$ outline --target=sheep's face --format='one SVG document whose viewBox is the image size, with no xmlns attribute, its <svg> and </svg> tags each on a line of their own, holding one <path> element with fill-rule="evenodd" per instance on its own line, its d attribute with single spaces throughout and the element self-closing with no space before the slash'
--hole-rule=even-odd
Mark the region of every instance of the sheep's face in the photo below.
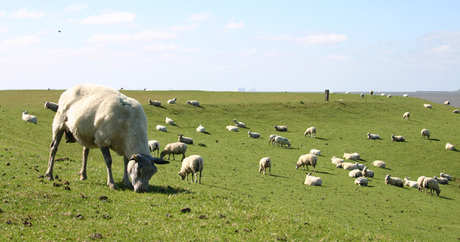
<svg viewBox="0 0 460 242">
<path fill-rule="evenodd" d="M 184 173 L 178 172 L 180 173 L 178 173 L 182 180 L 185 180 L 186 176 L 186 174 Z"/>
<path fill-rule="evenodd" d="M 149 184 L 148 183 L 150 179 L 157 171 L 155 164 L 165 164 L 169 163 L 169 162 L 159 158 L 155 158 L 149 155 L 144 155 L 136 154 L 131 157 L 127 167 L 127 170 L 133 186 L 135 192 L 144 192 L 148 191 Z"/>
</svg>

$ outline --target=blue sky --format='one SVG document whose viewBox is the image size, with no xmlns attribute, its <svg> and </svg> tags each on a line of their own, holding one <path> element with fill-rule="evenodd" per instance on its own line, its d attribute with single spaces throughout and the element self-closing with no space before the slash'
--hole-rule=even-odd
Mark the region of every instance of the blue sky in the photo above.
<svg viewBox="0 0 460 242">
<path fill-rule="evenodd" d="M 17 0 L 0 4 L 0 89 L 66 89 L 76 84 L 89 82 L 127 89 L 233 91 L 239 88 L 258 91 L 314 92 L 329 89 L 333 91 L 379 91 L 460 90 L 460 1 L 268 1 L 71 1 L 27 1 Z"/>
</svg>

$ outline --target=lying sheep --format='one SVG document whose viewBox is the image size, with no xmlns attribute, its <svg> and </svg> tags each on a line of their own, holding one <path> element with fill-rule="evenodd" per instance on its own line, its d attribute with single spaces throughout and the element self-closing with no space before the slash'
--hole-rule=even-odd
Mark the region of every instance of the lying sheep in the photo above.
<svg viewBox="0 0 460 242">
<path fill-rule="evenodd" d="M 269 137 L 269 142 L 267 143 L 272 144 L 273 147 L 275 140 L 275 138 L 279 135 L 273 134 L 272 133 Z"/>
<path fill-rule="evenodd" d="M 274 145 L 275 143 L 278 147 L 282 147 L 286 148 L 286 145 L 289 149 L 290 148 L 290 144 L 291 145 L 287 138 L 280 136 L 279 136 L 275 137 Z"/>
<path fill-rule="evenodd" d="M 278 131 L 282 132 L 287 131 L 287 126 L 282 126 L 274 125 L 275 130 Z"/>
<path fill-rule="evenodd" d="M 391 185 L 399 187 L 403 187 L 404 185 L 404 184 L 403 180 L 397 177 L 391 177 L 391 175 L 386 175 L 385 178 L 385 184 L 390 185 Z"/>
<path fill-rule="evenodd" d="M 156 130 L 160 131 L 167 132 L 167 128 L 165 126 L 161 125 L 156 125 Z"/>
<path fill-rule="evenodd" d="M 424 104 L 422 105 L 426 108 L 430 108 L 431 110 L 432 106 L 431 104 Z"/>
<path fill-rule="evenodd" d="M 243 122 L 239 122 L 235 119 L 233 119 L 233 121 L 235 124 L 235 126 L 239 127 L 246 128 L 246 124 Z"/>
<path fill-rule="evenodd" d="M 354 184 L 361 186 L 368 186 L 368 179 L 364 177 L 359 177 L 355 179 Z"/>
<path fill-rule="evenodd" d="M 447 178 L 434 176 L 434 178 L 437 182 L 438 181 L 439 184 L 448 184 L 448 180 Z"/>
<path fill-rule="evenodd" d="M 157 100 L 154 100 L 148 99 L 148 103 L 151 105 L 158 107 L 162 106 L 161 105 L 161 101 Z"/>
<path fill-rule="evenodd" d="M 205 128 L 201 125 L 199 125 L 196 129 L 197 132 L 205 133 Z"/>
<path fill-rule="evenodd" d="M 392 94 L 388 94 L 387 97 L 387 98 L 391 98 L 392 96 Z"/>
<path fill-rule="evenodd" d="M 166 117 L 165 119 L 165 123 L 170 125 L 174 125 L 174 120 L 170 119 L 172 118 Z"/>
<path fill-rule="evenodd" d="M 260 134 L 255 132 L 248 131 L 248 136 L 252 138 L 260 138 Z"/>
<path fill-rule="evenodd" d="M 170 99 L 166 102 L 169 104 L 176 104 L 176 102 L 177 98 L 172 98 L 174 99 Z"/>
<path fill-rule="evenodd" d="M 444 105 L 450 105 L 450 101 L 446 101 L 445 100 Z"/>
<path fill-rule="evenodd" d="M 306 135 L 310 134 L 310 137 L 313 138 L 313 137 L 316 138 L 316 128 L 314 127 L 309 127 L 309 129 L 308 127 L 304 133 L 304 136 L 308 136 Z"/>
<path fill-rule="evenodd" d="M 343 158 L 349 160 L 355 160 L 355 161 L 360 159 L 360 155 L 359 154 L 355 152 L 356 153 L 344 153 Z"/>
<path fill-rule="evenodd" d="M 380 136 L 377 134 L 373 134 L 367 133 L 367 139 L 372 139 L 373 140 L 380 139 Z"/>
<path fill-rule="evenodd" d="M 445 149 L 448 150 L 454 150 L 455 152 L 456 149 L 454 145 L 449 143 L 446 143 Z"/>
<path fill-rule="evenodd" d="M 423 182 L 423 188 L 425 188 L 425 194 L 427 189 L 431 190 L 430 191 L 430 194 L 433 195 L 433 191 L 435 191 L 437 196 L 439 196 L 441 190 L 439 188 L 439 183 L 433 178 L 425 178 Z"/>
<path fill-rule="evenodd" d="M 187 144 L 193 144 L 193 140 L 192 138 L 183 136 L 183 134 L 179 134 L 178 137 L 178 142 L 181 142 Z"/>
<path fill-rule="evenodd" d="M 332 164 L 337 165 L 344 162 L 344 160 L 340 158 L 338 158 L 335 156 L 334 155 L 331 159 Z"/>
<path fill-rule="evenodd" d="M 167 144 L 163 151 L 161 152 L 160 156 L 161 160 L 167 153 L 168 155 L 168 160 L 170 160 L 170 155 L 173 154 L 173 160 L 175 160 L 175 154 L 182 154 L 182 158 L 181 160 L 182 162 L 185 158 L 185 154 L 187 149 L 187 145 L 185 143 L 179 142 L 174 142 L 176 143 L 171 143 Z"/>
<path fill-rule="evenodd" d="M 313 166 L 314 170 L 314 172 L 316 172 L 315 168 L 317 163 L 317 156 L 312 154 L 307 154 L 300 156 L 296 164 L 296 169 L 297 169 L 301 166 L 306 166 L 308 171 L 308 167 L 309 165 Z"/>
<path fill-rule="evenodd" d="M 452 111 L 454 112 L 452 113 L 460 113 L 460 110 L 456 109 Z"/>
<path fill-rule="evenodd" d="M 428 177 L 424 176 L 420 176 L 417 180 L 418 190 L 421 191 L 422 191 L 423 188 L 423 184 L 424 180 Z"/>
<path fill-rule="evenodd" d="M 183 159 L 181 168 L 179 174 L 183 181 L 185 178 L 188 182 L 188 174 L 191 173 L 192 175 L 192 182 L 199 183 L 201 184 L 201 180 L 203 167 L 203 158 L 199 155 L 193 155 Z M 199 173 L 199 181 L 198 178 L 198 171 Z M 194 181 L 194 177 L 195 175 L 195 179 Z"/>
<path fill-rule="evenodd" d="M 343 162 L 344 163 L 340 163 L 336 165 L 336 168 L 342 168 L 346 170 L 350 170 L 350 171 L 352 170 L 359 169 L 357 163 Z"/>
<path fill-rule="evenodd" d="M 364 167 L 362 171 L 364 177 L 368 177 L 372 178 L 374 177 L 374 173 L 371 169 L 370 171 L 367 167 Z"/>
<path fill-rule="evenodd" d="M 349 177 L 355 178 L 360 177 L 362 177 L 363 176 L 362 171 L 358 169 L 353 169 L 355 170 L 351 170 L 349 173 Z"/>
<path fill-rule="evenodd" d="M 394 141 L 401 142 L 405 142 L 405 138 L 406 137 L 400 136 L 391 135 L 391 140 Z"/>
<path fill-rule="evenodd" d="M 37 124 L 37 117 L 32 115 L 30 115 L 29 116 L 28 111 L 24 111 L 22 114 L 22 120 L 26 122 L 30 122 L 36 124 Z"/>
<path fill-rule="evenodd" d="M 317 149 L 311 149 L 310 152 L 310 154 L 313 154 L 318 156 L 321 155 L 321 151 Z"/>
<path fill-rule="evenodd" d="M 403 94 L 403 97 L 409 97 L 409 94 Z"/>
<path fill-rule="evenodd" d="M 158 141 L 156 140 L 149 140 L 148 143 L 149 149 L 151 153 L 152 151 L 154 155 L 156 149 L 157 152 L 157 156 L 159 156 L 159 151 L 160 145 Z"/>
<path fill-rule="evenodd" d="M 311 173 L 308 173 L 306 176 L 305 182 L 304 183 L 305 185 L 316 186 L 321 186 L 322 184 L 322 179 L 319 177 L 311 176 Z"/>
<path fill-rule="evenodd" d="M 446 178 L 450 181 L 452 181 L 452 177 L 448 174 L 446 174 L 443 172 L 441 172 L 440 175 L 440 177 Z"/>
<path fill-rule="evenodd" d="M 261 173 L 263 171 L 264 176 L 266 174 L 266 170 L 268 167 L 269 171 L 269 174 L 271 174 L 271 161 L 270 157 L 265 157 L 261 159 L 259 163 L 259 173 Z"/>
<path fill-rule="evenodd" d="M 408 112 L 406 112 L 404 113 L 402 118 L 405 119 L 407 119 L 407 121 L 410 117 L 410 113 Z"/>
<path fill-rule="evenodd" d="M 58 104 L 57 103 L 49 102 L 45 102 L 44 105 L 45 108 L 55 112 L 57 112 L 58 108 Z"/>
<path fill-rule="evenodd" d="M 386 163 L 385 162 L 380 160 L 375 160 L 377 161 L 372 162 L 372 166 L 373 165 L 380 168 L 384 168 L 386 167 Z"/>
<path fill-rule="evenodd" d="M 226 125 L 226 129 L 229 131 L 238 132 L 239 131 L 238 127 L 232 125 L 228 125 L 227 127 Z"/>
<path fill-rule="evenodd" d="M 409 177 L 405 177 L 404 179 L 405 183 L 404 186 L 407 186 L 413 188 L 418 188 L 418 184 L 417 181 L 411 181 L 410 182 Z"/>
<path fill-rule="evenodd" d="M 422 129 L 421 132 L 421 134 L 422 138 L 427 137 L 429 140 L 430 138 L 430 131 L 426 129 Z"/>
<path fill-rule="evenodd" d="M 198 107 L 200 107 L 200 103 L 198 101 L 194 100 L 187 100 L 186 103 L 187 104 Z"/>
</svg>

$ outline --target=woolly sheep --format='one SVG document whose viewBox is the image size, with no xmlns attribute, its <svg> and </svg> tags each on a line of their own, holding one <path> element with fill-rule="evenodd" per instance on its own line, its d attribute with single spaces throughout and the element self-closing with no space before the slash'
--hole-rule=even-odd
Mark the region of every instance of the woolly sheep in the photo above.
<svg viewBox="0 0 460 242">
<path fill-rule="evenodd" d="M 374 93 L 372 89 L 370 92 L 369 90 L 369 94 L 372 96 Z"/>
<path fill-rule="evenodd" d="M 150 178 L 157 172 L 156 164 L 165 164 L 170 162 L 151 156 L 148 145 L 147 126 L 147 118 L 141 104 L 135 100 L 126 96 L 114 89 L 100 85 L 90 84 L 82 84 L 73 87 L 62 93 L 58 103 L 59 107 L 53 121 L 53 136 L 50 151 L 48 166 L 45 176 L 50 180 L 54 180 L 53 171 L 54 163 L 59 144 L 64 134 L 69 142 L 77 142 L 83 146 L 82 168 L 80 172 L 80 180 L 87 179 L 86 171 L 88 154 L 91 148 L 99 148 L 103 155 L 107 169 L 107 183 L 111 188 L 117 189 L 112 174 L 112 160 L 109 149 L 124 157 L 124 173 L 123 180 L 125 187 L 133 187 L 135 192 L 147 191 Z"/>
<path fill-rule="evenodd" d="M 446 178 L 450 181 L 452 181 L 452 177 L 448 174 L 446 174 L 443 172 L 441 172 L 440 175 L 440 177 Z"/>
<path fill-rule="evenodd" d="M 408 97 L 410 95 L 406 94 L 403 94 L 403 97 Z"/>
<path fill-rule="evenodd" d="M 405 142 L 405 138 L 406 137 L 400 136 L 391 135 L 391 140 L 394 141 L 401 142 Z"/>
<path fill-rule="evenodd" d="M 196 129 L 197 132 L 205 133 L 205 128 L 201 125 L 199 125 Z"/>
<path fill-rule="evenodd" d="M 367 139 L 372 139 L 373 140 L 380 139 L 380 136 L 377 134 L 373 134 L 367 133 Z"/>
<path fill-rule="evenodd" d="M 170 99 L 166 102 L 169 104 L 176 104 L 176 102 L 177 98 L 172 98 L 174 99 Z"/>
<path fill-rule="evenodd" d="M 367 167 L 364 167 L 362 171 L 364 177 L 368 177 L 372 178 L 374 177 L 374 173 L 371 169 L 370 171 Z"/>
<path fill-rule="evenodd" d="M 385 96 L 385 93 L 381 93 L 381 96 Z"/>
<path fill-rule="evenodd" d="M 239 127 L 246 128 L 246 124 L 243 122 L 239 122 L 235 119 L 233 119 L 233 121 L 235 124 L 235 126 Z"/>
<path fill-rule="evenodd" d="M 167 128 L 165 126 L 161 125 L 156 125 L 156 130 L 160 131 L 167 132 Z"/>
<path fill-rule="evenodd" d="M 239 131 L 238 127 L 232 125 L 228 125 L 227 127 L 226 125 L 226 129 L 229 131 L 239 132 L 237 131 Z"/>
<path fill-rule="evenodd" d="M 173 160 L 175 160 L 175 154 L 182 154 L 182 158 L 181 160 L 182 162 L 185 158 L 185 154 L 187 149 L 187 145 L 185 143 L 181 142 L 174 142 L 176 143 L 171 143 L 167 144 L 163 151 L 161 152 L 160 156 L 161 160 L 167 153 L 168 157 L 168 161 L 170 159 L 170 155 L 173 154 Z"/>
<path fill-rule="evenodd" d="M 402 118 L 405 119 L 409 119 L 410 117 L 410 112 L 406 112 L 404 113 Z"/>
<path fill-rule="evenodd" d="M 430 194 L 433 195 L 433 191 L 435 191 L 437 196 L 439 196 L 441 190 L 439 188 L 439 183 L 433 178 L 425 178 L 423 182 L 423 188 L 425 188 L 425 192 L 426 194 L 426 189 L 428 189 L 430 190 Z"/>
<path fill-rule="evenodd" d="M 282 132 L 287 131 L 288 127 L 287 129 L 287 126 L 282 126 L 274 125 L 275 130 L 278 131 Z"/>
<path fill-rule="evenodd" d="M 384 168 L 386 167 L 386 163 L 384 161 L 378 160 L 374 160 L 376 161 L 372 162 L 372 166 L 373 165 L 380 168 Z"/>
<path fill-rule="evenodd" d="M 286 145 L 289 149 L 291 144 L 290 143 L 287 139 L 287 138 L 280 136 L 279 136 L 275 137 L 274 145 L 275 143 L 277 146 L 286 148 Z"/>
<path fill-rule="evenodd" d="M 387 97 L 387 98 L 391 98 L 392 96 L 392 94 L 388 94 Z"/>
<path fill-rule="evenodd" d="M 193 140 L 192 138 L 183 136 L 183 134 L 179 134 L 178 137 L 178 142 L 181 142 L 187 144 L 193 144 Z"/>
<path fill-rule="evenodd" d="M 183 159 L 181 168 L 179 174 L 181 176 L 182 180 L 186 179 L 188 182 L 188 174 L 191 173 L 192 175 L 192 182 L 199 183 L 201 184 L 201 179 L 203 167 L 203 158 L 199 155 L 193 155 Z M 199 181 L 198 178 L 198 171 L 199 173 Z M 194 181 L 194 177 L 195 175 L 195 179 Z"/>
<path fill-rule="evenodd" d="M 307 136 L 309 133 L 311 138 L 316 138 L 316 128 L 314 127 L 309 127 L 309 129 L 308 127 L 304 133 L 304 136 Z"/>
<path fill-rule="evenodd" d="M 194 100 L 187 100 L 186 103 L 187 104 L 198 107 L 200 107 L 200 103 L 198 101 Z"/>
<path fill-rule="evenodd" d="M 336 168 L 342 168 L 346 170 L 351 170 L 349 171 L 353 170 L 358 169 L 357 163 L 343 162 L 344 163 L 340 163 L 336 165 Z"/>
<path fill-rule="evenodd" d="M 321 155 L 321 151 L 317 149 L 311 149 L 310 152 L 310 154 L 313 154 L 318 156 Z"/>
<path fill-rule="evenodd" d="M 269 137 L 269 142 L 267 143 L 272 144 L 273 147 L 275 140 L 275 138 L 279 135 L 273 134 L 272 133 Z"/>
<path fill-rule="evenodd" d="M 456 109 L 452 111 L 454 112 L 452 113 L 460 113 L 460 110 Z"/>
<path fill-rule="evenodd" d="M 360 96 L 362 98 L 364 98 L 364 93 L 361 93 Z"/>
<path fill-rule="evenodd" d="M 423 183 L 426 178 L 428 177 L 424 176 L 421 176 L 417 179 L 418 189 L 420 191 L 422 191 L 423 187 Z"/>
<path fill-rule="evenodd" d="M 157 156 L 159 156 L 159 151 L 160 145 L 158 141 L 156 140 L 149 140 L 148 143 L 149 149 L 151 153 L 152 151 L 154 155 L 156 149 L 157 152 Z"/>
<path fill-rule="evenodd" d="M 359 154 L 355 152 L 356 153 L 344 153 L 344 154 L 343 158 L 349 160 L 358 160 L 360 159 L 360 155 Z"/>
<path fill-rule="evenodd" d="M 418 184 L 417 181 L 411 181 L 410 182 L 409 177 L 405 177 L 404 179 L 405 183 L 404 186 L 407 186 L 413 188 L 418 188 Z"/>
<path fill-rule="evenodd" d="M 266 174 L 266 170 L 268 167 L 269 171 L 269 174 L 271 174 L 271 161 L 270 157 L 265 157 L 261 159 L 259 163 L 259 173 L 261 173 L 263 171 L 264 176 Z"/>
<path fill-rule="evenodd" d="M 403 180 L 397 177 L 391 177 L 391 175 L 386 175 L 385 178 L 385 184 L 391 185 L 399 187 L 403 187 L 404 185 L 404 184 Z"/>
<path fill-rule="evenodd" d="M 332 164 L 338 165 L 339 164 L 344 162 L 344 160 L 340 158 L 338 158 L 335 156 L 334 155 L 331 159 Z"/>
<path fill-rule="evenodd" d="M 308 171 L 308 167 L 309 165 L 313 166 L 314 170 L 314 172 L 316 172 L 315 168 L 317 163 L 317 156 L 312 154 L 307 154 L 300 156 L 296 164 L 296 169 L 297 169 L 301 166 L 306 166 Z"/>
<path fill-rule="evenodd" d="M 174 125 L 174 120 L 170 119 L 172 118 L 166 117 L 165 119 L 165 123 L 170 125 Z"/>
<path fill-rule="evenodd" d="M 353 169 L 355 170 L 351 170 L 349 173 L 349 177 L 355 178 L 363 176 L 362 171 L 358 169 Z"/>
<path fill-rule="evenodd" d="M 434 178 L 437 182 L 438 181 L 439 184 L 448 184 L 448 180 L 447 178 L 434 176 Z"/>
<path fill-rule="evenodd" d="M 430 138 L 430 131 L 426 129 L 422 129 L 421 132 L 421 134 L 422 138 L 427 137 L 429 140 Z"/>
<path fill-rule="evenodd" d="M 57 112 L 58 108 L 58 104 L 53 102 L 45 102 L 44 105 L 45 108 L 55 112 Z"/>
<path fill-rule="evenodd" d="M 36 124 L 37 124 L 37 117 L 32 115 L 30 115 L 29 116 L 28 111 L 24 111 L 22 114 L 22 120 L 26 122 L 30 122 Z"/>
<path fill-rule="evenodd" d="M 354 184 L 361 186 L 368 186 L 368 179 L 364 177 L 358 177 L 357 179 L 356 177 Z"/>
<path fill-rule="evenodd" d="M 255 132 L 248 131 L 248 136 L 252 138 L 260 138 L 260 134 Z"/>
<path fill-rule="evenodd" d="M 432 106 L 431 104 L 424 104 L 422 105 L 426 108 L 430 108 L 431 110 Z"/>
<path fill-rule="evenodd" d="M 154 100 L 148 99 L 148 103 L 151 105 L 158 107 L 162 106 L 161 105 L 161 102 L 157 100 Z"/>
<path fill-rule="evenodd" d="M 319 177 L 311 176 L 311 173 L 308 173 L 306 176 L 305 182 L 304 183 L 305 185 L 316 186 L 321 186 L 322 184 L 322 179 Z"/>
<path fill-rule="evenodd" d="M 455 146 L 453 144 L 447 143 L 446 142 L 445 149 L 448 150 L 456 150 Z"/>
<path fill-rule="evenodd" d="M 446 101 L 445 100 L 444 105 L 450 105 L 450 101 Z"/>
</svg>

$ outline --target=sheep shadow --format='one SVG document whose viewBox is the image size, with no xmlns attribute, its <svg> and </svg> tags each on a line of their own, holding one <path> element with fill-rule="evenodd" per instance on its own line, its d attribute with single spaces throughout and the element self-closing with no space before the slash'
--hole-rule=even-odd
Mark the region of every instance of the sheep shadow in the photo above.
<svg viewBox="0 0 460 242">
<path fill-rule="evenodd" d="M 431 141 L 440 141 L 440 139 L 434 139 L 433 140 L 432 138 L 427 140 Z"/>
<path fill-rule="evenodd" d="M 179 188 L 174 188 L 168 185 L 166 186 L 155 186 L 149 185 L 148 193 L 159 193 L 167 195 L 170 195 L 182 193 L 186 192 L 187 193 L 193 193 L 185 189 Z"/>
<path fill-rule="evenodd" d="M 325 171 L 315 171 L 317 172 L 313 172 L 316 173 L 328 175 L 332 175 L 333 174 Z M 308 173 L 307 171 L 306 175 Z"/>
<path fill-rule="evenodd" d="M 211 135 L 211 133 L 207 131 L 203 131 L 205 132 L 201 132 L 208 135 Z"/>
<path fill-rule="evenodd" d="M 269 176 L 272 176 L 278 178 L 285 178 L 285 179 L 289 177 L 274 174 L 269 174 Z"/>
</svg>

